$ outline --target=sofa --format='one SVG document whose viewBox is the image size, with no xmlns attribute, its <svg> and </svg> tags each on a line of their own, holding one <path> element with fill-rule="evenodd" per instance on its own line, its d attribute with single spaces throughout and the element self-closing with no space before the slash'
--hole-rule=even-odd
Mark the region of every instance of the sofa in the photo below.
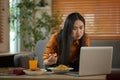
<svg viewBox="0 0 120 80">
<path fill-rule="evenodd" d="M 45 49 L 46 45 L 48 41 L 48 39 L 44 40 L 39 40 L 36 45 L 35 50 L 35 52 L 21 52 L 21 53 L 14 56 L 14 66 L 17 67 L 29 68 L 29 65 L 28 64 L 30 59 L 38 59 L 38 67 L 40 68 L 44 68 L 43 64 L 42 55 Z"/>
</svg>

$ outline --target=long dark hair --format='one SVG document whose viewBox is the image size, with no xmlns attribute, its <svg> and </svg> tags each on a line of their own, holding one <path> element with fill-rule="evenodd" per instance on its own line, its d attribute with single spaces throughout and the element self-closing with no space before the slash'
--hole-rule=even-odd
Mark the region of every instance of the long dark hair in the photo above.
<svg viewBox="0 0 120 80">
<path fill-rule="evenodd" d="M 58 60 L 58 64 L 63 64 L 68 65 L 69 63 L 69 59 L 70 47 L 72 42 L 72 38 L 71 35 L 74 24 L 76 20 L 81 20 L 83 23 L 85 28 L 85 21 L 84 17 L 79 14 L 81 13 L 73 12 L 75 13 L 70 13 L 72 14 L 68 15 L 65 21 L 63 29 L 62 29 L 58 35 L 59 49 L 59 55 L 58 53 L 59 57 Z M 85 46 L 85 30 L 84 33 L 82 37 L 79 41 L 80 41 L 80 47 L 83 46 Z M 79 51 L 78 54 L 79 56 Z"/>
</svg>

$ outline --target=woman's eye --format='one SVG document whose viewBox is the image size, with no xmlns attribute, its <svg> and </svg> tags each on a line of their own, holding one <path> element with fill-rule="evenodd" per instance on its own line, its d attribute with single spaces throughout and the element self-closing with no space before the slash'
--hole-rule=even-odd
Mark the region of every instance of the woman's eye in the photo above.
<svg viewBox="0 0 120 80">
<path fill-rule="evenodd" d="M 73 28 L 73 30 L 77 30 L 77 28 Z"/>
<path fill-rule="evenodd" d="M 84 26 L 80 26 L 79 29 L 83 29 Z"/>
</svg>

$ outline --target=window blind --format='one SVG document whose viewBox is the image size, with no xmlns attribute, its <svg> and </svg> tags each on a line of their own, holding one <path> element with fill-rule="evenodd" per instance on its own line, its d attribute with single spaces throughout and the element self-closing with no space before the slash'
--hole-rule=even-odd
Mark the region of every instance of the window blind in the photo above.
<svg viewBox="0 0 120 80">
<path fill-rule="evenodd" d="M 0 0 L 0 53 L 7 52 L 9 51 L 9 0 Z"/>
<path fill-rule="evenodd" d="M 86 33 L 88 33 L 91 39 L 108 39 L 113 40 L 113 39 L 117 40 L 116 39 L 120 40 L 120 5 L 119 7 L 120 3 L 120 0 L 52 0 L 52 11 L 53 13 L 59 10 L 63 15 L 63 19 L 65 19 L 68 14 L 72 12 L 78 12 L 83 15 L 86 21 Z"/>
<path fill-rule="evenodd" d="M 3 25 L 3 21 L 2 23 L 3 16 L 3 12 L 2 14 L 3 8 L 3 3 L 2 5 L 3 1 L 1 0 L 0 1 L 0 43 L 4 42 L 3 41 L 3 31 L 2 33 L 3 27 L 2 29 Z"/>
</svg>

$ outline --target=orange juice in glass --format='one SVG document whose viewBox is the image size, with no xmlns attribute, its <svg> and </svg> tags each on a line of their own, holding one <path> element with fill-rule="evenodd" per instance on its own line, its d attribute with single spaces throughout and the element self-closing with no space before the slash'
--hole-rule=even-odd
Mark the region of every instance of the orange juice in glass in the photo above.
<svg viewBox="0 0 120 80">
<path fill-rule="evenodd" d="M 36 70 L 37 68 L 38 60 L 29 60 L 29 69 L 32 70 Z"/>
</svg>

